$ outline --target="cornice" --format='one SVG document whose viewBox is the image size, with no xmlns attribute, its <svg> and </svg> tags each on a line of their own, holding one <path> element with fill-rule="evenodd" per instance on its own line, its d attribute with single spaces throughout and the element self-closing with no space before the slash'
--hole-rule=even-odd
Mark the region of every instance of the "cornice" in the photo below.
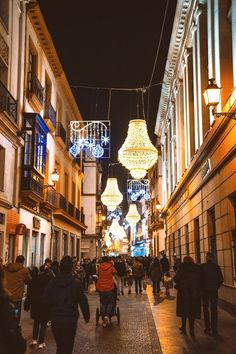
<svg viewBox="0 0 236 354">
<path fill-rule="evenodd" d="M 157 116 L 156 122 L 155 133 L 158 136 L 160 136 L 163 125 L 168 109 L 169 101 L 177 71 L 179 62 L 182 57 L 182 52 L 184 47 L 184 43 L 188 34 L 189 22 L 192 21 L 192 17 L 194 13 L 194 9 L 196 6 L 197 1 L 187 0 L 178 0 L 176 9 L 175 18 L 173 26 L 169 49 L 166 65 L 165 69 L 161 94 Z"/>
</svg>

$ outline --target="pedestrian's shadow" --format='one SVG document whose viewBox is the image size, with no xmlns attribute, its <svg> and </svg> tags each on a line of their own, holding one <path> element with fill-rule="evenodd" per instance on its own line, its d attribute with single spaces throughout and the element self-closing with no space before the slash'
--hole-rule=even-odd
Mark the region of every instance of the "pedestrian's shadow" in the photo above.
<svg viewBox="0 0 236 354">
<path fill-rule="evenodd" d="M 154 306 L 161 304 L 165 299 L 165 297 L 161 297 L 157 295 L 154 295 L 153 298 L 153 302 Z"/>
</svg>

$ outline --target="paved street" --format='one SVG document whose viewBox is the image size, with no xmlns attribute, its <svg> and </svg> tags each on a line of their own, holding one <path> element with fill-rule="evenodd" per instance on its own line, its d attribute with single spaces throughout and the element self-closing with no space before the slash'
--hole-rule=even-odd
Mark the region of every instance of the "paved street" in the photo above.
<svg viewBox="0 0 236 354">
<path fill-rule="evenodd" d="M 96 293 L 88 294 L 91 311 L 91 320 L 89 324 L 85 324 L 81 318 L 79 321 L 79 325 L 75 343 L 74 354 L 129 354 L 133 353 L 180 354 L 194 354 L 198 353 L 205 354 L 231 354 L 235 353 L 236 340 L 235 335 L 235 318 L 223 311 L 220 311 L 219 318 L 220 327 L 219 325 L 220 338 L 214 338 L 203 333 L 204 327 L 202 321 L 198 321 L 196 325 L 196 338 L 192 340 L 190 336 L 184 336 L 179 333 L 180 320 L 175 317 L 175 301 L 176 299 L 174 290 L 172 296 L 166 298 L 163 291 L 160 297 L 153 298 L 151 287 L 148 285 L 147 294 L 137 296 L 133 294 L 130 296 L 126 295 L 120 297 L 119 305 L 121 312 L 121 322 L 118 327 L 116 318 L 113 318 L 112 324 L 110 328 L 105 329 L 100 325 L 95 327 L 95 313 L 98 302 L 98 297 Z M 29 348 L 27 354 L 31 354 L 40 352 L 46 354 L 55 354 L 55 344 L 49 328 L 46 340 L 47 348 L 43 350 L 38 350 Z M 29 343 L 31 339 L 31 321 L 25 313 L 22 322 L 24 334 L 27 338 Z M 159 344 L 160 339 L 161 349 Z"/>
</svg>

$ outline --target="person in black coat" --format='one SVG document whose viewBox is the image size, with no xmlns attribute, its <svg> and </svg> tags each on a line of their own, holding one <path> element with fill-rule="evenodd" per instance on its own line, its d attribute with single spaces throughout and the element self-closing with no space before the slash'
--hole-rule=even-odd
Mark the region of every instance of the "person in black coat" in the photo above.
<svg viewBox="0 0 236 354">
<path fill-rule="evenodd" d="M 218 318 L 217 308 L 218 302 L 218 290 L 223 282 L 223 277 L 222 272 L 219 266 L 214 262 L 214 258 L 211 252 L 207 252 L 206 257 L 206 262 L 201 265 L 203 280 L 203 291 L 202 293 L 203 307 L 205 326 L 205 333 L 216 335 L 218 334 L 217 330 Z M 210 314 L 209 311 L 209 306 L 210 308 Z"/>
<path fill-rule="evenodd" d="M 82 285 L 79 280 L 74 278 L 72 274 L 73 264 L 72 257 L 66 256 L 61 260 L 59 269 L 60 271 L 56 278 L 49 282 L 49 283 L 44 294 L 44 300 L 50 310 L 50 317 L 52 325 L 52 330 L 57 346 L 57 354 L 71 354 L 73 350 L 74 340 L 77 327 L 77 321 L 79 316 L 78 305 L 79 304 L 86 323 L 90 320 L 90 314 L 88 301 L 82 289 Z"/>
<path fill-rule="evenodd" d="M 27 292 L 27 296 L 24 305 L 26 311 L 30 310 L 31 319 L 34 319 L 33 326 L 33 338 L 32 345 L 37 345 L 39 342 L 39 348 L 42 348 L 46 346 L 45 342 L 44 342 L 46 334 L 47 324 L 49 320 L 49 311 L 48 307 L 44 304 L 43 300 L 43 296 L 46 288 L 50 280 L 53 279 L 53 276 L 46 265 L 40 266 L 40 271 L 36 268 L 32 274 L 32 280 L 28 287 Z"/>
<path fill-rule="evenodd" d="M 201 271 L 200 266 L 194 264 L 193 257 L 187 256 L 183 258 L 183 263 L 180 265 L 175 277 L 174 280 L 176 284 L 175 288 L 177 289 L 177 301 L 176 308 L 177 316 L 182 318 L 182 326 L 180 329 L 184 335 L 186 333 L 186 322 L 188 317 L 189 321 L 190 335 L 194 336 L 194 319 L 200 319 L 201 313 L 201 292 L 202 288 L 201 275 Z"/>
<path fill-rule="evenodd" d="M 150 266 L 149 270 L 149 274 L 153 284 L 153 293 L 156 294 L 156 293 L 159 294 L 160 292 L 160 282 L 162 278 L 163 274 L 162 267 L 158 258 L 159 257 L 155 257 L 153 261 Z"/>
<path fill-rule="evenodd" d="M 10 301 L 8 294 L 4 286 L 4 272 L 2 268 L 0 268 L 0 354 L 24 354 L 26 349 L 26 340 L 22 337 L 21 333 L 21 329 L 18 323 L 15 311 L 16 310 Z"/>
<path fill-rule="evenodd" d="M 162 253 L 162 257 L 160 261 L 162 269 L 163 274 L 165 275 L 166 272 L 169 272 L 170 268 L 170 264 L 168 259 L 165 253 Z"/>
</svg>

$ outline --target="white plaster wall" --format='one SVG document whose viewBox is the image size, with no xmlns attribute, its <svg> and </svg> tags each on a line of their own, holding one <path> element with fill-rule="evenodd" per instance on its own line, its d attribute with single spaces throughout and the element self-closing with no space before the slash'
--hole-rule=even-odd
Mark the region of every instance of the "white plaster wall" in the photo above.
<svg viewBox="0 0 236 354">
<path fill-rule="evenodd" d="M 14 179 L 15 159 L 15 155 L 16 151 L 11 142 L 0 133 L 0 145 L 4 147 L 5 149 L 5 158 L 4 179 L 4 188 L 3 193 L 1 190 L 0 193 L 0 198 L 5 200 L 12 204 L 14 203 L 13 199 Z"/>
<path fill-rule="evenodd" d="M 82 205 L 84 209 L 85 219 L 85 223 L 87 227 L 86 231 L 84 232 L 87 234 L 95 234 L 96 232 L 96 195 L 94 196 L 84 196 L 83 194 L 82 201 Z"/>
</svg>

